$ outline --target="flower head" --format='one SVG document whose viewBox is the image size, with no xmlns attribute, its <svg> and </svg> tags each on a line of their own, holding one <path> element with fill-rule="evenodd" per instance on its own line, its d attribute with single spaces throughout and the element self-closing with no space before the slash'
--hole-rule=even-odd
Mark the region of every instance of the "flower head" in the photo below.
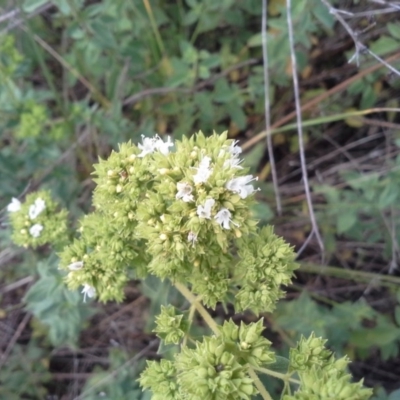
<svg viewBox="0 0 400 400">
<path fill-rule="evenodd" d="M 82 301 L 86 302 L 86 296 L 90 298 L 91 298 L 95 297 L 96 293 L 96 292 L 95 288 L 85 283 L 81 293 L 84 294 L 84 300 Z"/>
<path fill-rule="evenodd" d="M 241 198 L 244 199 L 253 193 L 255 190 L 253 186 L 253 185 L 248 184 L 254 180 L 258 180 L 258 177 L 254 178 L 253 177 L 252 175 L 248 175 L 244 176 L 241 176 L 237 178 L 232 179 L 226 183 L 226 188 L 234 193 L 238 193 Z"/>
<path fill-rule="evenodd" d="M 229 223 L 231 222 L 235 225 L 236 225 L 231 219 L 231 215 L 230 211 L 226 208 L 222 207 L 219 212 L 215 215 L 215 219 L 222 227 L 226 229 L 230 229 Z"/>
<path fill-rule="evenodd" d="M 201 218 L 211 219 L 211 210 L 214 204 L 215 204 L 215 200 L 213 199 L 207 199 L 205 202 L 204 206 L 200 205 L 197 208 L 197 215 Z"/>
<path fill-rule="evenodd" d="M 194 201 L 193 195 L 191 194 L 193 189 L 192 188 L 190 185 L 184 182 L 178 182 L 177 185 L 178 192 L 176 195 L 176 199 L 181 199 L 185 202 L 189 202 Z"/>
<path fill-rule="evenodd" d="M 210 167 L 211 158 L 207 156 L 205 156 L 201 161 L 198 168 L 194 168 L 197 169 L 197 172 L 193 177 L 195 184 L 203 183 L 207 181 L 211 174 L 213 170 Z"/>
<path fill-rule="evenodd" d="M 35 238 L 39 237 L 41 232 L 43 229 L 43 225 L 39 224 L 34 224 L 34 225 L 30 227 L 29 232 L 31 235 L 32 236 Z"/>
<path fill-rule="evenodd" d="M 30 206 L 29 211 L 29 217 L 31 220 L 36 219 L 37 216 L 46 208 L 45 203 L 45 201 L 41 198 L 37 198 L 34 203 Z"/>
<path fill-rule="evenodd" d="M 10 212 L 16 212 L 20 210 L 21 208 L 21 202 L 16 198 L 12 198 L 12 199 L 11 203 L 7 206 L 7 211 Z"/>
</svg>

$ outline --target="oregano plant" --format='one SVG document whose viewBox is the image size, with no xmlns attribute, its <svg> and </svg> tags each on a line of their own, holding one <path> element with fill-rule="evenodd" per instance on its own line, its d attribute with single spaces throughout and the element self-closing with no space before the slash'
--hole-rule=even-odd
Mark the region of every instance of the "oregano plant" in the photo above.
<svg viewBox="0 0 400 400">
<path fill-rule="evenodd" d="M 168 279 L 186 299 L 190 305 L 188 310 L 178 310 L 172 305 L 164 305 L 156 319 L 155 333 L 165 345 L 174 344 L 178 350 L 173 358 L 149 361 L 139 380 L 142 389 L 150 389 L 154 400 L 200 400 L 252 399 L 260 395 L 263 399 L 272 399 L 271 389 L 264 386 L 260 378 L 264 374 L 283 381 L 282 400 L 362 400 L 371 398 L 372 390 L 362 387 L 362 382 L 353 383 L 347 369 L 349 358 L 337 358 L 325 345 L 326 340 L 314 336 L 304 337 L 290 351 L 289 360 L 278 359 L 269 341 L 263 335 L 263 319 L 247 324 L 243 322 L 239 325 L 230 320 L 220 325 L 211 316 L 208 309 L 214 309 L 218 303 L 233 303 L 235 313 L 250 311 L 257 315 L 273 311 L 278 300 L 284 296 L 283 286 L 290 285 L 296 267 L 294 249 L 274 233 L 272 227 L 259 227 L 252 214 L 257 178 L 249 175 L 240 158 L 241 150 L 236 141 L 227 139 L 227 134 L 206 136 L 200 132 L 192 137 L 173 142 L 169 138 L 165 141 L 157 135 L 153 138 L 143 137 L 141 144 L 124 143 L 106 160 L 101 160 L 94 166 L 96 187 L 93 196 L 94 211 L 81 218 L 74 240 L 60 250 L 60 269 L 65 271 L 65 281 L 69 288 L 82 290 L 83 299 L 96 298 L 103 302 L 111 300 L 123 301 L 124 287 L 131 277 L 144 278 L 150 273 L 163 280 Z M 37 247 L 47 242 L 57 245 L 64 244 L 67 236 L 66 212 L 58 209 L 48 192 L 31 193 L 23 204 L 14 198 L 8 207 L 14 232 L 13 237 L 18 245 Z M 200 339 L 190 332 L 197 312 L 212 333 Z"/>
</svg>

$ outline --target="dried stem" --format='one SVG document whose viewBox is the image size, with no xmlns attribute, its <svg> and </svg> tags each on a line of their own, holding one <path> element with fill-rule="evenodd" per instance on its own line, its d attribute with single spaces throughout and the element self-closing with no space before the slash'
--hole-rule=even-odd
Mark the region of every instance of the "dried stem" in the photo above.
<svg viewBox="0 0 400 400">
<path fill-rule="evenodd" d="M 282 215 L 282 208 L 277 175 L 276 166 L 273 149 L 271 129 L 270 106 L 270 97 L 269 88 L 270 84 L 269 73 L 267 34 L 267 0 L 263 0 L 262 7 L 262 39 L 264 82 L 264 89 L 265 97 L 264 104 L 267 139 L 267 145 L 272 177 L 278 215 Z"/>
<path fill-rule="evenodd" d="M 297 65 L 294 42 L 293 31 L 293 24 L 291 14 L 291 0 L 286 0 L 287 10 L 287 18 L 289 42 L 291 58 L 292 68 L 293 85 L 296 111 L 296 118 L 298 135 L 300 159 L 302 174 L 307 202 L 312 229 L 310 233 L 310 237 L 315 236 L 322 253 L 324 255 L 324 245 L 319 230 L 314 211 L 313 206 L 309 182 L 306 162 L 303 136 L 302 123 L 301 107 L 300 103 L 299 86 L 297 72 Z"/>
</svg>

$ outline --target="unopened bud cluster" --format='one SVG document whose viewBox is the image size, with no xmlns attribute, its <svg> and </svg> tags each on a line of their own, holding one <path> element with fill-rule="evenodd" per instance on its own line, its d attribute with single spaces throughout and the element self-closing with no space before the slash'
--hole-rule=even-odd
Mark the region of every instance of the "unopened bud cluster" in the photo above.
<svg viewBox="0 0 400 400">
<path fill-rule="evenodd" d="M 300 389 L 291 396 L 287 395 L 282 399 L 287 400 L 323 400 L 327 399 L 344 400 L 366 400 L 370 398 L 372 393 L 372 389 L 363 388 L 362 381 L 351 383 L 351 376 L 347 371 L 347 367 L 350 361 L 347 357 L 336 359 L 331 351 L 326 349 L 324 345 L 326 341 L 321 338 L 316 338 L 313 333 L 308 339 L 302 337 L 296 348 L 291 349 L 290 354 L 290 369 L 297 372 L 301 382 Z"/>
</svg>

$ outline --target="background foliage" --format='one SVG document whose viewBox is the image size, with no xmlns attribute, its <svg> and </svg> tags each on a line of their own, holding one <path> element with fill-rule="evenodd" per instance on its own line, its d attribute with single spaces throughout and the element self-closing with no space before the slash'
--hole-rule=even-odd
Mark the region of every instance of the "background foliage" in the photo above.
<svg viewBox="0 0 400 400">
<path fill-rule="evenodd" d="M 178 138 L 201 129 L 206 133 L 226 130 L 247 149 L 246 159 L 260 179 L 262 205 L 254 211 L 264 223 L 273 222 L 280 234 L 300 249 L 310 229 L 298 159 L 298 139 L 290 119 L 283 119 L 294 110 L 285 2 L 280 0 L 268 1 L 268 63 L 270 75 L 271 119 L 277 126 L 273 137 L 283 209 L 282 217 L 276 214 L 266 145 L 263 139 L 265 99 L 261 25 L 262 2 L 258 0 L 179 0 L 175 2 L 159 0 L 31 0 L 9 1 L 0 2 L 0 203 L 5 207 L 12 198 L 40 188 L 48 189 L 77 219 L 90 204 L 92 164 L 100 157 L 106 157 L 118 143 L 131 139 L 137 142 L 141 135 L 170 134 Z M 376 399 L 398 400 L 400 301 L 398 291 L 399 226 L 399 127 L 397 114 L 399 78 L 367 54 L 360 54 L 359 66 L 347 63 L 354 53 L 354 43 L 320 0 L 294 1 L 292 13 L 303 105 L 318 95 L 320 100 L 303 112 L 307 158 L 317 217 L 326 247 L 324 261 L 313 241 L 300 257 L 302 264 L 296 285 L 274 315 L 267 315 L 268 333 L 282 356 L 299 335 L 314 332 L 329 339 L 329 345 L 339 354 L 348 353 L 354 360 L 352 373 L 357 377 L 365 376 L 367 385 L 376 387 Z M 151 278 L 142 285 L 131 281 L 124 305 L 83 305 L 80 293 L 66 291 L 57 267 L 57 256 L 46 246 L 35 252 L 11 246 L 5 208 L 1 213 L 0 270 L 0 344 L 3 352 L 0 361 L 0 396 L 9 399 L 108 398 L 112 399 L 143 398 L 135 381 L 142 367 L 142 359 L 158 357 L 150 326 L 161 305 L 171 300 L 178 307 L 183 301 L 168 285 Z M 336 4 L 354 16 L 348 23 L 373 53 L 398 67 L 400 33 L 397 10 L 384 5 L 367 5 L 351 0 Z M 218 308 L 215 318 L 225 318 L 224 310 Z M 376 13 L 385 7 L 391 12 Z M 171 347 L 159 351 L 173 352 Z"/>
</svg>

